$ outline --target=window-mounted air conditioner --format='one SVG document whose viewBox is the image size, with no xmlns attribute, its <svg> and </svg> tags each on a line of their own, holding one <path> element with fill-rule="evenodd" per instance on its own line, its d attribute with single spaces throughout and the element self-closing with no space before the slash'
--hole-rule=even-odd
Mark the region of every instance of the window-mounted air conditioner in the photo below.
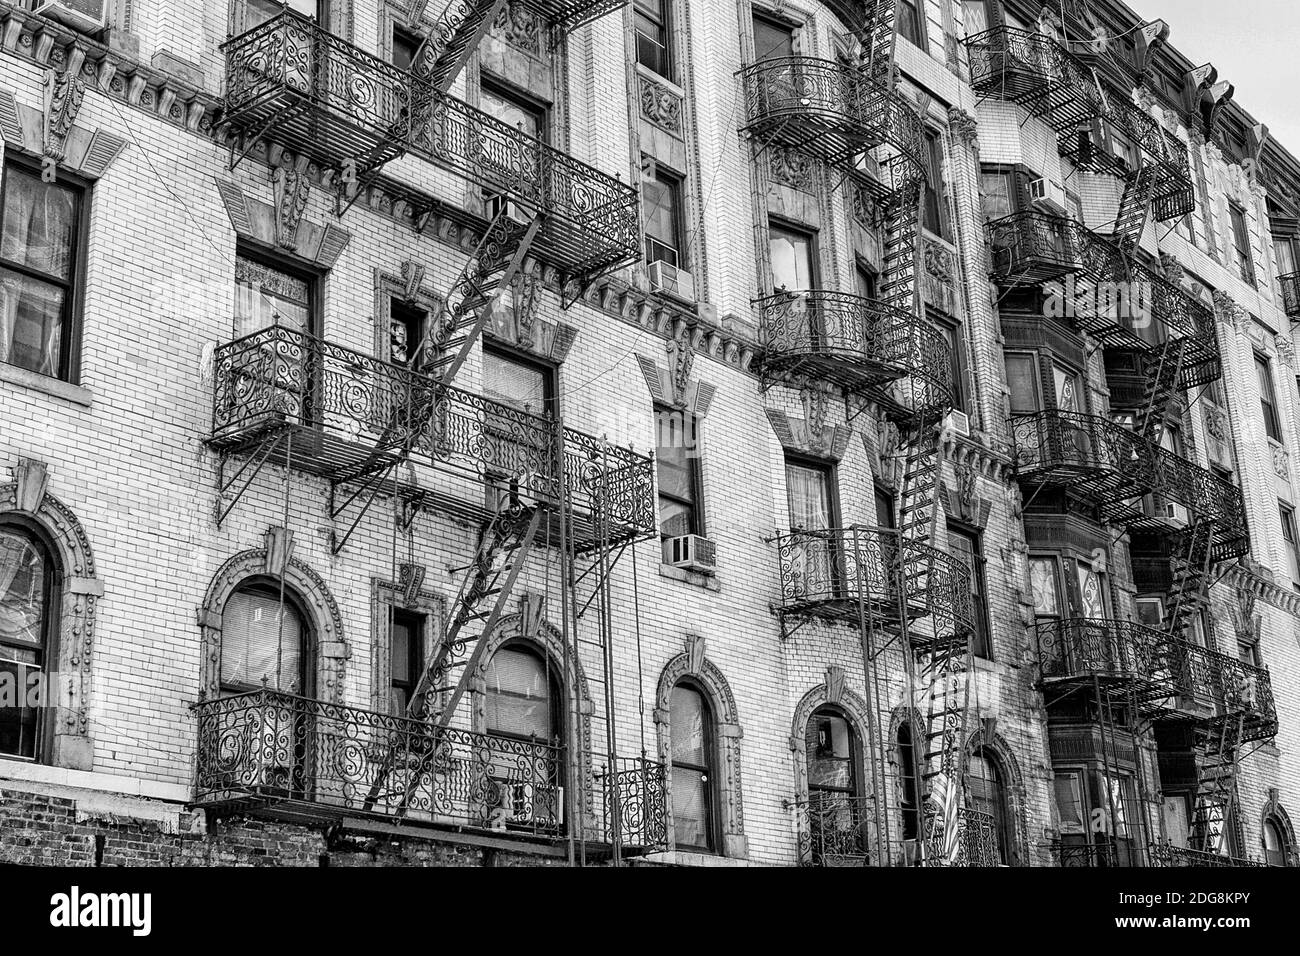
<svg viewBox="0 0 1300 956">
<path fill-rule="evenodd" d="M 1186 527 L 1190 521 L 1190 516 L 1187 508 L 1180 504 L 1171 502 L 1167 502 L 1163 504 L 1163 517 L 1170 523 L 1178 527 Z"/>
<path fill-rule="evenodd" d="M 943 424 L 943 431 L 947 434 L 953 434 L 969 438 L 971 433 L 969 415 L 963 411 L 953 410 L 945 418 Z"/>
<path fill-rule="evenodd" d="M 107 0 L 34 0 L 32 7 L 33 12 L 61 22 L 83 33 L 96 33 L 103 29 L 106 23 L 106 10 Z"/>
<path fill-rule="evenodd" d="M 695 296 L 693 277 L 690 273 L 676 267 L 665 261 L 660 260 L 649 264 L 649 279 L 652 290 L 667 293 L 682 299 L 694 300 Z"/>
<path fill-rule="evenodd" d="M 489 221 L 494 219 L 501 213 L 503 206 L 507 216 L 516 223 L 523 225 L 529 225 L 532 219 L 531 215 L 517 202 L 507 194 L 498 194 L 487 197 L 486 202 L 486 214 Z"/>
<path fill-rule="evenodd" d="M 1032 181 L 1029 186 L 1031 200 L 1034 206 L 1041 210 L 1060 216 L 1064 216 L 1068 214 L 1067 200 L 1064 187 L 1060 182 L 1044 177 Z"/>
<path fill-rule="evenodd" d="M 694 534 L 665 539 L 663 546 L 665 563 L 678 568 L 712 574 L 716 569 L 716 546 L 710 539 Z"/>
</svg>

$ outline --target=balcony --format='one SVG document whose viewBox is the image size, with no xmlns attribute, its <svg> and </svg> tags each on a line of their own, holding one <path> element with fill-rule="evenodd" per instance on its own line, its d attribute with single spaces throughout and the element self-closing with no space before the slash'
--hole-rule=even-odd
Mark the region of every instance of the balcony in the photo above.
<svg viewBox="0 0 1300 956">
<path fill-rule="evenodd" d="M 451 729 L 438 731 L 427 723 L 266 690 L 203 701 L 194 706 L 198 736 L 195 772 L 195 804 L 207 808 L 313 823 L 365 818 L 490 831 L 502 836 L 556 839 L 565 835 L 564 788 L 568 770 L 565 749 L 548 744 Z M 580 762 L 582 780 L 578 800 L 585 839 L 609 844 L 618 829 L 624 849 L 647 851 L 667 848 L 667 810 L 664 766 L 640 759 L 621 759 L 612 773 L 600 755 Z"/>
<path fill-rule="evenodd" d="M 747 124 L 743 129 L 758 140 L 798 150 L 833 164 L 850 164 L 863 151 L 887 144 L 907 158 L 916 176 L 924 175 L 923 123 L 915 111 L 900 94 L 884 87 L 860 70 L 836 61 L 799 56 L 763 60 L 740 70 L 747 111 Z"/>
<path fill-rule="evenodd" d="M 1074 496 L 1103 505 L 1126 502 L 1150 491 L 1154 446 L 1136 433 L 1104 418 L 1074 412 L 1047 411 L 1032 414 L 1012 415 L 1010 422 L 1018 478 L 1029 483 L 1066 486 Z"/>
<path fill-rule="evenodd" d="M 1134 848 L 1127 844 L 1103 843 L 1085 843 L 1067 842 L 1063 841 L 1051 843 L 1050 849 L 1057 867 L 1066 868 L 1104 868 L 1131 867 L 1137 865 Z"/>
<path fill-rule="evenodd" d="M 1152 867 L 1203 867 L 1223 868 L 1264 867 L 1266 863 L 1168 844 L 1158 844 L 1151 847 L 1149 853 Z"/>
<path fill-rule="evenodd" d="M 888 389 L 889 384 L 907 379 L 904 389 L 911 412 L 934 412 L 951 407 L 952 386 L 950 348 L 944 336 L 933 325 L 903 310 L 878 301 L 851 294 L 818 290 L 805 292 L 782 292 L 759 299 L 760 347 L 754 362 L 766 382 L 796 383 L 808 379 L 835 383 L 847 392 L 889 405 L 900 404 L 896 389 Z"/>
<path fill-rule="evenodd" d="M 1039 624 L 1035 627 L 1041 673 L 1044 682 L 1060 684 L 1090 684 L 1095 680 L 1105 685 L 1122 685 L 1140 688 L 1142 693 L 1168 693 L 1169 680 L 1161 678 L 1168 634 L 1132 621 L 1082 618 L 1050 621 Z"/>
<path fill-rule="evenodd" d="M 354 164 L 359 177 L 406 153 L 412 153 L 495 194 L 508 194 L 524 213 L 541 213 L 545 218 L 534 247 L 535 255 L 557 268 L 564 279 L 585 282 L 640 258 L 639 197 L 635 189 L 444 93 L 431 85 L 340 40 L 299 14 L 288 11 L 226 43 L 226 94 L 222 124 L 239 137 L 267 137 L 306 156 L 328 171 Z"/>
<path fill-rule="evenodd" d="M 404 472 L 399 480 L 398 495 L 414 505 L 482 521 L 488 513 L 486 487 L 510 490 L 526 503 L 556 511 L 563 493 L 573 508 L 571 530 L 580 551 L 595 545 L 601 536 L 615 542 L 654 534 L 653 460 L 515 408 L 440 382 L 419 373 L 284 327 L 270 327 L 217 348 L 214 363 L 213 428 L 207 444 L 226 455 L 240 455 L 313 474 L 337 484 L 359 481 L 408 460 L 446 476 L 441 480 L 413 482 Z M 564 471 L 561 477 L 557 453 L 561 446 Z"/>
<path fill-rule="evenodd" d="M 1001 285 L 1010 287 L 1041 284 L 1080 272 L 1084 267 L 1082 256 L 1085 229 L 1071 219 L 1040 212 L 1025 212 L 1010 215 L 990 222 L 986 227 L 992 252 L 992 278 Z"/>
<path fill-rule="evenodd" d="M 1275 737 L 1278 729 L 1278 720 L 1270 676 L 1267 670 L 1181 639 L 1169 637 L 1163 663 L 1165 680 L 1172 693 L 1168 696 L 1151 698 L 1142 705 L 1143 712 L 1154 719 L 1193 720 L 1214 732 L 1227 727 L 1229 739 L 1239 744 Z"/>
<path fill-rule="evenodd" d="M 1226 561 L 1246 554 L 1249 549 L 1249 536 L 1243 495 L 1239 488 L 1180 456 L 1156 445 L 1153 450 L 1152 490 L 1154 502 L 1177 504 L 1186 510 L 1187 522 L 1203 519 L 1212 522 L 1211 559 L 1217 562 Z M 1126 519 L 1130 529 L 1156 531 L 1172 537 L 1174 546 L 1181 548 L 1187 525 L 1182 520 L 1151 516 L 1149 507 L 1140 512 L 1134 511 Z"/>
<path fill-rule="evenodd" d="M 1284 307 L 1286 315 L 1293 318 L 1300 318 L 1300 271 L 1280 277 L 1279 281 L 1281 286 Z"/>
<path fill-rule="evenodd" d="M 779 534 L 776 539 L 782 592 L 777 607 L 783 615 L 815 617 L 858 624 L 865 618 L 892 623 L 929 616 L 936 620 L 936 630 L 970 631 L 974 618 L 968 567 L 957 558 L 924 544 L 903 541 L 896 530 L 856 526 L 848 528 L 813 531 L 797 530 Z"/>
<path fill-rule="evenodd" d="M 1100 115 L 1102 106 L 1092 69 L 1047 36 L 1034 32 L 1002 26 L 964 40 L 969 54 L 972 87 L 980 97 L 993 97 L 1020 104 L 1060 133 L 1069 133 Z"/>
<path fill-rule="evenodd" d="M 808 802 L 799 806 L 805 824 L 800 827 L 800 863 L 806 866 L 832 867 L 881 865 L 875 838 L 874 798 L 819 794 L 814 794 Z M 958 857 L 951 865 L 967 867 L 994 867 L 1000 865 L 995 824 L 990 814 L 962 807 L 958 812 Z"/>
</svg>

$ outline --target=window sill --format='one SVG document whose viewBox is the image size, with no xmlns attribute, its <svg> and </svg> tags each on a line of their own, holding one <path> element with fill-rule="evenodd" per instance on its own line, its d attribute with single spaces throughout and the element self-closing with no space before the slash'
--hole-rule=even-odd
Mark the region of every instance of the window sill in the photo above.
<svg viewBox="0 0 1300 956">
<path fill-rule="evenodd" d="M 684 100 L 685 94 L 684 89 L 676 83 L 652 70 L 638 62 L 634 64 L 637 73 L 642 76 L 663 87 L 671 93 Z"/>
<path fill-rule="evenodd" d="M 93 394 L 89 389 L 5 363 L 0 363 L 0 381 L 37 391 L 87 408 L 91 407 L 93 400 Z"/>
<path fill-rule="evenodd" d="M 696 587 L 716 593 L 721 592 L 721 585 L 715 575 L 710 575 L 675 567 L 668 564 L 661 563 L 659 569 L 660 576 L 681 582 L 688 585 Z"/>
</svg>

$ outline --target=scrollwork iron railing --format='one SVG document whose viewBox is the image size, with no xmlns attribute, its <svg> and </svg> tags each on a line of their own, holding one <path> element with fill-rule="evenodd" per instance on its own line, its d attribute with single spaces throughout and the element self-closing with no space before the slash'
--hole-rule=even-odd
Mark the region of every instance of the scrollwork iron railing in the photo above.
<svg viewBox="0 0 1300 956">
<path fill-rule="evenodd" d="M 853 294 L 823 290 L 779 292 L 756 300 L 760 319 L 760 351 L 754 363 L 768 375 L 802 374 L 831 381 L 850 389 L 869 389 L 903 379 L 912 379 L 911 402 L 919 408 L 950 408 L 953 389 L 951 351 L 945 336 L 929 322 L 886 303 Z"/>
<path fill-rule="evenodd" d="M 1210 650 L 1182 639 L 1169 637 L 1164 661 L 1172 689 L 1180 698 L 1212 704 L 1214 715 L 1210 721 L 1225 724 L 1234 730 L 1240 724 L 1239 743 L 1275 737 L 1279 721 L 1268 669 L 1245 663 L 1234 657 Z M 1148 710 L 1159 712 L 1174 709 L 1178 703 L 1171 699 L 1153 701 Z"/>
<path fill-rule="evenodd" d="M 224 121 L 230 128 L 279 138 L 329 168 L 344 167 L 348 161 L 381 164 L 408 151 L 546 216 L 537 243 L 537 254 L 555 263 L 566 275 L 589 279 L 640 257 L 639 195 L 634 188 L 445 93 L 423 80 L 382 61 L 330 34 L 310 19 L 290 10 L 225 43 L 227 82 Z"/>
<path fill-rule="evenodd" d="M 1080 271 L 1083 267 L 1081 252 L 1085 240 L 1083 227 L 1072 219 L 1039 212 L 1022 212 L 1000 218 L 989 223 L 986 228 L 993 253 L 992 273 L 995 279 L 1005 282 L 1028 281 L 1036 284 Z"/>
<path fill-rule="evenodd" d="M 1225 868 L 1262 867 L 1268 865 L 1262 862 L 1167 844 L 1157 844 L 1150 847 L 1149 854 L 1152 867 L 1202 867 Z"/>
<path fill-rule="evenodd" d="M 1050 848 L 1057 867 L 1066 868 L 1078 867 L 1091 868 L 1114 868 L 1121 865 L 1118 849 L 1114 844 L 1071 843 L 1059 842 L 1051 844 Z"/>
<path fill-rule="evenodd" d="M 806 801 L 800 801 L 795 808 L 799 815 L 799 844 L 800 864 L 807 866 L 880 866 L 875 815 L 874 798 L 850 796 L 846 794 L 819 792 L 810 794 Z M 938 865 L 966 867 L 995 867 L 1001 865 L 995 822 L 990 814 L 967 807 L 958 808 L 958 837 L 955 860 Z"/>
<path fill-rule="evenodd" d="M 902 96 L 846 63 L 803 56 L 769 58 L 743 68 L 740 72 L 747 110 L 747 130 L 759 136 L 775 136 L 801 149 L 832 160 L 849 159 L 862 150 L 886 143 L 907 157 L 916 176 L 924 176 L 924 125 L 916 112 Z"/>
<path fill-rule="evenodd" d="M 1128 498 L 1151 491 L 1155 446 L 1135 432 L 1105 418 L 1079 413 L 1053 410 L 1029 414 L 1012 415 L 1010 422 L 1017 470 L 1021 478 L 1067 479 L 1090 474 L 1114 477 L 1118 497 Z"/>
<path fill-rule="evenodd" d="M 1078 678 L 1113 678 L 1145 682 L 1158 681 L 1164 662 L 1167 634 L 1133 621 L 1080 618 L 1048 621 L 1035 627 L 1042 677 L 1046 680 Z"/>
<path fill-rule="evenodd" d="M 1158 445 L 1154 445 L 1152 451 L 1152 489 L 1158 500 L 1179 503 L 1192 515 L 1212 521 L 1215 527 L 1211 548 L 1211 557 L 1218 562 L 1239 556 L 1249 551 L 1249 537 L 1243 493 L 1241 489 L 1204 468 Z"/>
<path fill-rule="evenodd" d="M 928 545 L 904 540 L 896 530 L 856 526 L 848 528 L 812 531 L 796 530 L 778 534 L 776 541 L 781 582 L 780 608 L 785 612 L 821 614 L 837 618 L 856 619 L 861 612 L 896 620 L 904 612 L 910 617 L 936 616 L 946 623 L 969 630 L 975 618 L 970 585 L 970 570 L 961 560 Z"/>
<path fill-rule="evenodd" d="M 1082 121 L 1100 115 L 1102 107 L 1098 90 L 1089 67 L 1048 36 L 1033 31 L 1001 26 L 967 38 L 964 42 L 969 54 L 971 85 L 982 96 L 993 95 L 1023 103 L 1059 131 L 1075 127 Z"/>
<path fill-rule="evenodd" d="M 1279 277 L 1281 287 L 1284 310 L 1290 318 L 1300 317 L 1300 271 Z"/>
<path fill-rule="evenodd" d="M 195 803 L 208 805 L 291 802 L 318 807 L 322 815 L 368 814 L 426 823 L 469 827 L 512 834 L 556 837 L 565 833 L 564 790 L 567 771 L 565 750 L 548 743 L 447 728 L 439 730 L 424 722 L 266 690 L 203 701 L 194 706 L 198 735 L 195 769 Z M 625 847 L 660 848 L 667 846 L 667 816 L 664 766 L 641 759 L 620 759 L 613 774 L 605 766 L 593 772 L 584 760 L 581 806 L 587 838 L 610 841 L 617 825 Z M 619 813 L 614 817 L 615 791 Z"/>
<path fill-rule="evenodd" d="M 959 830 L 959 857 L 956 864 L 960 866 L 985 868 L 1001 866 L 1002 862 L 999 850 L 997 829 L 993 816 L 989 813 L 964 807 L 959 810 L 958 822 Z"/>
<path fill-rule="evenodd" d="M 566 427 L 563 433 L 566 489 L 569 500 L 577 510 L 602 517 L 614 525 L 638 535 L 653 533 L 656 527 L 656 499 L 654 493 L 654 462 L 652 458 Z"/>
</svg>

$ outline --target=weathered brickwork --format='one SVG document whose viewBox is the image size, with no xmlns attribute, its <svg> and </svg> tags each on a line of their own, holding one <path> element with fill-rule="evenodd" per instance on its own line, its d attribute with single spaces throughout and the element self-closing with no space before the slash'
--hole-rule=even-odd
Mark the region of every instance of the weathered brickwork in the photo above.
<svg viewBox="0 0 1300 956">
<path fill-rule="evenodd" d="M 80 43 L 103 88 L 87 85 L 58 175 L 89 185 L 76 376 L 65 382 L 0 363 L 0 519 L 79 546 L 62 549 L 94 567 L 59 567 L 67 628 L 57 636 L 82 675 L 46 764 L 0 757 L 0 862 L 43 865 L 546 866 L 567 862 L 565 840 L 537 843 L 416 824 L 392 831 L 193 809 L 198 705 L 211 686 L 225 600 L 241 581 L 263 580 L 271 529 L 289 529 L 298 603 L 317 642 L 313 698 L 370 710 L 388 694 L 387 650 L 374 647 L 405 564 L 422 567 L 421 608 L 445 615 L 479 543 L 478 523 L 427 509 L 399 528 L 391 495 L 381 494 L 339 554 L 330 545 L 350 520 L 331 518 L 328 479 L 268 463 L 218 526 L 220 476 L 239 469 L 205 442 L 213 428 L 214 349 L 235 337 L 235 257 L 252 248 L 318 273 L 321 338 L 370 356 L 387 343 L 388 291 L 420 265 L 422 302 L 446 296 L 480 237 L 483 190 L 411 154 L 389 163 L 384 175 L 440 200 L 420 233 L 389 195 L 367 194 L 339 218 L 325 171 L 266 140 L 230 168 L 244 144 L 222 142 L 214 127 L 226 81 L 221 45 L 243 21 L 243 3 L 118 0 L 109 33 L 92 41 L 0 2 L 0 118 L 6 158 L 42 168 L 46 73 Z M 877 491 L 899 495 L 903 470 L 882 411 L 760 383 L 751 361 L 760 345 L 755 297 L 773 291 L 768 239 L 774 225 L 814 231 L 819 287 L 857 292 L 859 270 L 881 271 L 883 231 L 854 217 L 853 182 L 840 171 L 777 162 L 742 134 L 746 107 L 736 72 L 755 57 L 754 13 L 797 27 L 798 54 L 828 59 L 853 46 L 838 15 L 849 3 L 671 0 L 673 79 L 636 65 L 632 4 L 574 30 L 552 51 L 522 13 L 510 38 L 494 30 L 450 90 L 473 105 L 503 87 L 544 103 L 550 144 L 607 175 L 642 188 L 657 169 L 682 182 L 681 265 L 694 282 L 695 301 L 654 290 L 644 263 L 601 279 L 567 310 L 553 282 L 541 291 L 534 322 L 569 326 L 575 337 L 558 370 L 558 406 L 566 426 L 645 454 L 655 448 L 654 395 L 641 358 L 713 394 L 700 428 L 703 531 L 716 547 L 716 574 L 704 575 L 664 565 L 659 538 L 638 542 L 609 571 L 611 668 L 603 673 L 595 609 L 573 625 L 585 687 L 574 690 L 585 750 L 608 752 L 607 695 L 622 756 L 670 760 L 662 675 L 677 667 L 712 696 L 715 854 L 669 849 L 649 862 L 784 865 L 799 863 L 807 785 L 806 720 L 842 673 L 860 787 L 870 782 L 871 740 L 888 741 L 882 806 L 899 813 L 896 730 L 908 711 L 908 671 L 898 646 L 882 651 L 872 688 L 857 627 L 818 621 L 786 635 L 774 610 L 782 591 L 775 535 L 791 527 L 785 463 L 815 418 L 839 437 L 833 457 L 841 526 L 878 525 Z M 971 90 L 962 3 L 926 0 L 919 6 L 924 48 L 898 39 L 899 91 L 937 135 L 939 231 L 922 230 L 920 284 L 935 322 L 954 329 L 968 434 L 943 430 L 933 544 L 952 553 L 949 525 L 979 536 L 990 652 L 973 663 L 966 743 L 996 765 L 1005 798 L 1005 859 L 1015 865 L 1053 865 L 1062 822 L 1054 797 L 1054 738 L 1040 678 L 1029 552 L 1039 551 L 1032 496 L 1016 480 L 1006 363 L 1011 310 L 990 276 L 980 172 L 1005 165 L 1067 184 L 1090 228 L 1109 229 L 1123 189 L 1115 178 L 1072 169 L 1043 119 Z M 1214 305 L 1224 364 L 1222 421 L 1190 392 L 1183 430 L 1185 455 L 1208 468 L 1215 430 L 1224 430 L 1250 523 L 1251 555 L 1211 589 L 1209 645 L 1236 657 L 1241 591 L 1256 592 L 1260 659 L 1272 676 L 1280 733 L 1240 761 L 1238 854 L 1262 859 L 1264 817 L 1300 813 L 1300 614 L 1277 502 L 1299 505 L 1300 402 L 1290 324 L 1278 293 L 1267 188 L 1219 147 L 1153 102 L 1144 107 L 1193 149 L 1199 201 L 1188 228 L 1149 222 L 1140 249 L 1183 264 L 1183 286 Z M 401 4 L 387 0 L 331 2 L 329 30 L 374 56 L 389 57 Z M 559 550 L 549 546 L 528 559 L 507 615 L 528 595 L 556 630 L 566 622 Z M 1134 618 L 1137 590 L 1127 540 L 1098 525 L 1085 532 L 1106 543 L 1111 616 Z M 1082 409 L 1105 416 L 1112 407 L 1102 346 L 1080 338 Z M 1274 443 L 1263 432 L 1255 355 L 1270 360 L 1284 436 Z M 1228 202 L 1244 209 L 1258 285 L 1244 283 L 1237 267 Z M 1164 827 L 1155 754 L 1147 727 L 1143 808 L 1157 837 Z M 484 725 L 481 679 L 452 725 L 480 732 Z M 482 348 L 475 346 L 455 385 L 475 393 L 484 389 Z M 22 500 L 24 463 L 37 463 L 45 497 L 28 509 Z M 279 203 L 294 170 L 310 185 L 303 203 Z M 92 136 L 118 147 L 106 168 L 93 169 Z M 296 252 L 273 238 L 300 214 Z M 233 559 L 243 576 L 222 580 Z M 783 415 L 793 439 L 772 426 Z"/>
</svg>

